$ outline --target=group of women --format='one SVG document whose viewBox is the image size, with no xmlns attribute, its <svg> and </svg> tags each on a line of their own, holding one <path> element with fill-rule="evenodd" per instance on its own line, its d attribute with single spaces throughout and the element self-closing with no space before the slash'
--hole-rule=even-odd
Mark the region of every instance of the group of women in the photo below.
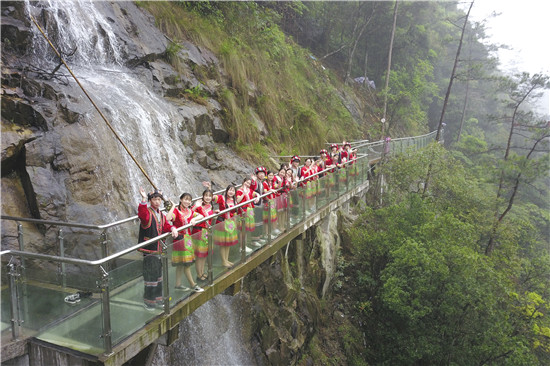
<svg viewBox="0 0 550 366">
<path fill-rule="evenodd" d="M 348 142 L 344 142 L 342 147 L 332 143 L 330 152 L 324 149 L 320 150 L 320 157 L 316 159 L 306 158 L 303 166 L 300 166 L 301 160 L 300 156 L 293 156 L 288 163 L 281 164 L 277 171 L 267 170 L 261 166 L 255 169 L 254 174 L 245 178 L 238 189 L 233 185 L 228 185 L 223 194 L 214 194 L 209 182 L 203 182 L 205 189 L 201 198 L 192 206 L 192 196 L 188 193 L 181 194 L 178 206 L 173 206 L 166 216 L 176 228 L 191 224 L 191 228 L 179 233 L 179 237 L 173 241 L 172 262 L 176 269 L 176 289 L 186 289 L 181 282 L 184 274 L 193 290 L 198 291 L 202 290 L 195 282 L 191 273 L 191 265 L 195 263 L 198 282 L 206 280 L 205 265 L 208 254 L 208 228 L 214 224 L 214 242 L 220 249 L 221 265 L 229 269 L 234 265 L 229 259 L 230 248 L 238 243 L 238 233 L 243 224 L 245 230 L 251 233 L 251 245 L 261 246 L 262 242 L 260 224 L 271 221 L 275 234 L 284 230 L 288 205 L 294 205 L 288 192 L 299 187 L 305 187 L 306 202 L 312 202 L 311 198 L 317 193 L 317 184 L 313 183 L 320 177 L 319 173 L 327 169 L 331 172 L 348 165 L 353 167 L 353 162 L 356 158 L 356 153 Z M 213 219 L 197 222 L 220 212 L 224 212 Z M 242 203 L 246 204 L 234 209 L 230 209 Z M 334 182 L 334 175 L 327 174 L 332 177 L 328 179 Z M 263 206 L 263 209 L 253 210 L 258 206 Z M 243 220 L 235 220 L 240 216 Z"/>
</svg>

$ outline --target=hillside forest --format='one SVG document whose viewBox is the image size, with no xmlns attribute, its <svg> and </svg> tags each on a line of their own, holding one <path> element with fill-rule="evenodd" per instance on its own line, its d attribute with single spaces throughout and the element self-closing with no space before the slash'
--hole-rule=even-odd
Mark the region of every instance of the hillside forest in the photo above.
<svg viewBox="0 0 550 366">
<path fill-rule="evenodd" d="M 312 151 L 323 142 L 361 137 L 374 140 L 386 136 L 408 136 L 444 128 L 444 144 L 435 144 L 421 153 L 407 154 L 384 161 L 377 174 L 385 177 L 387 188 L 382 196 L 377 185 L 354 222 L 345 232 L 338 276 L 331 299 L 325 303 L 328 312 L 338 309 L 350 317 L 337 328 L 327 324 L 311 341 L 302 361 L 313 360 L 314 364 L 454 365 L 542 365 L 550 363 L 550 271 L 548 171 L 549 117 L 537 114 L 533 104 L 549 86 L 548 75 L 523 73 L 510 75 L 501 71 L 495 53 L 499 46 L 487 43 L 483 22 L 468 21 L 468 9 L 459 8 L 456 2 L 214 2 L 140 3 L 155 15 L 158 25 L 175 40 L 187 37 L 214 50 L 231 74 L 232 88 L 223 95 L 236 150 L 245 152 L 259 142 L 242 118 L 248 105 L 246 80 L 253 80 L 264 96 L 254 102 L 273 132 L 267 147 L 282 153 L 297 152 L 298 146 Z M 353 92 L 362 97 L 361 123 L 357 126 L 337 95 Z M 391 51 L 391 63 L 388 75 L 388 59 Z"/>
<path fill-rule="evenodd" d="M 347 224 L 343 226 L 337 273 L 327 296 L 322 299 L 321 323 L 296 362 L 301 365 L 550 365 L 550 238 L 549 115 L 540 115 L 535 106 L 542 93 L 550 89 L 549 75 L 522 72 L 509 74 L 500 69 L 496 52 L 500 46 L 488 43 L 484 22 L 473 22 L 468 16 L 472 3 L 424 1 L 271 1 L 267 2 L 183 1 L 134 1 L 137 6 L 153 15 L 157 27 L 171 40 L 164 56 L 176 70 L 185 68 L 178 56 L 184 39 L 215 53 L 230 84 L 213 96 L 200 83 L 180 96 L 200 104 L 213 97 L 220 102 L 223 123 L 230 136 L 228 144 L 239 157 L 257 163 L 269 161 L 270 155 L 316 154 L 326 142 L 367 139 L 372 141 L 424 134 L 436 130 L 442 131 L 440 141 L 423 150 L 385 158 L 376 167 L 366 201 L 359 203 Z M 218 69 L 196 65 L 192 71 L 201 80 L 221 79 Z M 250 109 L 260 117 L 269 133 L 262 137 L 250 116 Z M 331 322 L 335 313 L 343 315 L 338 323 Z"/>
</svg>

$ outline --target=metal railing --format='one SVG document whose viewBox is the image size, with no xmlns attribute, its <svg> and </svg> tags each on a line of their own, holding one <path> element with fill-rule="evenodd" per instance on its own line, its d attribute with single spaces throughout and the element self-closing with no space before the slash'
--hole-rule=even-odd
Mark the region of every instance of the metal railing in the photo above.
<svg viewBox="0 0 550 366">
<path fill-rule="evenodd" d="M 136 221 L 136 216 L 104 225 L 92 225 L 2 216 L 2 220 L 12 220 L 18 222 L 18 232 L 19 250 L 5 250 L 0 252 L 0 256 L 4 259 L 9 256 L 7 271 L 9 289 L 10 317 L 11 326 L 2 329 L 11 329 L 11 339 L 18 339 L 29 307 L 27 285 L 29 280 L 26 261 L 31 260 L 56 263 L 61 269 L 62 279 L 57 285 L 63 289 L 67 287 L 66 265 L 73 269 L 82 266 L 94 269 L 84 275 L 91 290 L 99 296 L 99 301 L 89 303 L 90 308 L 96 303 L 100 303 L 101 330 L 99 336 L 102 340 L 101 351 L 106 354 L 112 353 L 112 345 L 121 339 L 119 334 L 113 343 L 112 335 L 113 331 L 112 319 L 119 320 L 111 316 L 112 291 L 119 291 L 140 276 L 133 273 L 121 276 L 118 272 L 125 272 L 110 265 L 114 262 L 135 254 L 137 250 L 150 244 L 160 242 L 162 248 L 160 254 L 164 281 L 162 309 L 165 314 L 170 314 L 170 304 L 176 294 L 168 289 L 169 267 L 168 253 L 173 243 L 169 242 L 169 232 L 141 243 L 133 245 L 109 255 L 107 248 L 107 229 Z M 278 226 L 284 231 L 290 230 L 293 226 L 305 220 L 307 216 L 339 198 L 343 194 L 362 185 L 367 180 L 370 169 L 369 159 L 372 155 L 383 154 L 383 142 L 357 144 L 359 153 L 357 158 L 344 163 L 342 168 L 329 168 L 308 177 L 299 182 L 297 188 L 279 196 L 284 198 L 280 211 L 284 218 L 284 225 Z M 67 257 L 64 252 L 64 237 L 63 230 L 59 228 L 58 237 L 60 256 L 25 251 L 22 227 L 19 222 L 94 230 L 101 230 L 102 258 L 93 260 Z M 273 199 L 261 201 L 265 198 L 283 191 L 282 187 L 273 192 L 264 193 L 261 197 L 258 205 L 254 210 L 262 214 L 268 213 L 268 219 L 263 222 L 260 230 L 256 221 L 256 229 L 268 245 L 278 236 L 270 218 L 273 203 L 278 207 L 281 202 Z M 251 235 L 247 230 L 244 215 L 235 215 L 238 225 L 240 262 L 244 263 L 250 254 L 247 250 Z M 214 259 L 214 231 L 219 224 L 213 224 L 207 229 L 208 235 L 208 284 L 212 285 L 216 275 L 222 272 L 215 273 Z M 215 223 L 219 217 L 229 212 L 234 212 L 254 201 L 250 200 L 195 222 L 194 225 L 206 222 Z M 74 311 L 70 311 L 55 315 L 44 324 L 37 331 L 48 329 L 62 319 L 76 316 Z M 125 270 L 142 260 L 129 259 L 130 265 L 119 267 Z M 190 224 L 177 228 L 177 232 L 183 232 L 194 226 Z M 416 146 L 424 145 L 425 136 L 416 140 Z M 82 276 L 80 272 L 76 271 L 69 276 Z M 119 275 L 122 279 L 114 280 Z"/>
</svg>

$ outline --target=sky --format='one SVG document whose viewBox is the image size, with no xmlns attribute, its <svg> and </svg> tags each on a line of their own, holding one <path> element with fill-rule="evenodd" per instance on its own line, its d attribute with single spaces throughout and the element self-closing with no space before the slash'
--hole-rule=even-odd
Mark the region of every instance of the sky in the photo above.
<svg viewBox="0 0 550 366">
<path fill-rule="evenodd" d="M 470 16 L 470 20 L 475 21 L 487 20 L 486 26 L 489 42 L 497 44 L 505 44 L 511 47 L 511 50 L 501 50 L 497 53 L 501 63 L 501 71 L 520 72 L 526 71 L 532 74 L 541 72 L 550 76 L 550 44 L 549 40 L 550 32 L 550 1 L 546 0 L 475 0 Z M 545 113 L 549 113 L 550 93 L 546 93 L 543 104 Z M 463 2 L 462 7 L 468 8 L 470 2 Z M 501 14 L 495 17 L 490 17 L 493 11 Z"/>
<path fill-rule="evenodd" d="M 546 0 L 475 0 L 471 13 L 471 19 L 477 21 L 487 18 L 487 32 L 493 42 L 507 44 L 514 49 L 509 51 L 501 50 L 498 55 L 503 64 L 503 69 L 510 69 L 515 68 L 519 71 L 527 71 L 531 73 L 541 72 L 550 73 L 550 47 L 547 39 L 550 34 L 550 1 Z M 496 17 L 489 17 L 493 11 L 501 14 Z M 465 3 L 466 7 L 470 3 Z"/>
</svg>

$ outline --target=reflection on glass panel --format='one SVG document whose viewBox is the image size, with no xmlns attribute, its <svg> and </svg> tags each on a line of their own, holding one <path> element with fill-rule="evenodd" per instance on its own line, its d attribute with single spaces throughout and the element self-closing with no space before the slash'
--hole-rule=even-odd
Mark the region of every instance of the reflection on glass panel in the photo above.
<svg viewBox="0 0 550 366">
<path fill-rule="evenodd" d="M 326 190 L 325 196 L 326 196 L 327 201 L 330 201 L 337 196 L 336 187 L 336 182 L 337 178 L 336 174 L 336 170 L 335 168 L 333 172 L 329 171 L 324 179 L 326 180 L 325 188 Z"/>
<path fill-rule="evenodd" d="M 22 322 L 19 328 L 20 335 L 25 336 L 34 336 L 38 333 L 46 328 L 50 324 L 58 319 L 65 318 L 69 318 L 78 311 L 89 308 L 92 305 L 97 302 L 97 296 L 89 291 L 81 291 L 82 295 L 74 296 L 79 292 L 73 288 L 62 288 L 61 286 L 49 285 L 33 280 L 27 281 L 20 277 L 16 282 L 15 297 L 20 319 Z M 1 310 L 2 340 L 11 339 L 11 298 L 9 289 L 7 286 L 1 290 L 1 299 L 2 303 Z M 73 296 L 76 300 L 69 302 L 66 300 L 69 296 Z M 94 334 L 98 337 L 99 333 Z"/>
<path fill-rule="evenodd" d="M 346 173 L 346 168 L 340 168 L 338 171 L 338 172 L 339 190 L 340 194 L 345 193 L 346 191 L 346 184 L 347 180 Z"/>
<path fill-rule="evenodd" d="M 278 225 L 279 218 L 277 206 L 277 198 L 273 197 L 266 201 L 263 205 L 263 209 L 262 220 L 265 234 L 265 238 L 267 241 L 269 232 L 271 233 L 271 239 L 275 238 L 282 232 L 279 229 L 279 223 Z"/>
<path fill-rule="evenodd" d="M 287 209 L 286 211 L 287 203 L 287 193 L 283 192 L 276 196 L 273 204 L 275 205 L 276 213 L 276 222 L 272 228 L 272 232 L 273 238 L 277 237 L 286 230 L 287 216 Z"/>
<path fill-rule="evenodd" d="M 326 205 L 327 201 L 326 197 L 327 193 L 327 185 L 328 179 L 326 175 L 318 179 L 318 191 L 316 203 L 316 208 L 317 210 L 321 208 Z"/>
<path fill-rule="evenodd" d="M 240 262 L 239 243 L 239 234 L 236 217 L 230 218 L 219 218 L 218 222 L 213 226 L 214 244 L 214 251 L 212 260 L 213 266 L 213 277 L 214 279 L 225 273 L 235 265 Z"/>
<path fill-rule="evenodd" d="M 195 234 L 195 241 L 186 229 L 186 231 L 180 231 L 180 235 L 169 245 L 168 251 L 169 265 L 168 276 L 169 292 L 171 299 L 171 305 L 189 296 L 198 282 L 195 265 L 195 253 L 194 242 L 198 241 L 202 234 L 202 230 Z"/>
<path fill-rule="evenodd" d="M 317 188 L 316 181 L 312 180 L 306 182 L 305 187 L 302 188 L 305 190 L 305 196 L 301 196 L 305 200 L 304 207 L 305 205 L 306 215 L 307 216 L 313 213 L 315 209 L 315 197 L 317 192 Z"/>
<path fill-rule="evenodd" d="M 267 208 L 263 203 L 259 203 L 253 209 L 253 226 L 251 231 L 249 225 L 247 225 L 247 246 L 255 250 L 259 249 L 267 243 L 267 225 L 264 225 L 263 219 L 265 211 L 267 216 Z"/>
<path fill-rule="evenodd" d="M 98 301 L 94 301 L 86 307 L 86 311 L 78 311 L 71 317 L 39 334 L 37 338 L 48 342 L 78 350 L 88 354 L 98 354 L 103 353 L 104 349 L 103 338 L 100 336 L 104 333 L 103 328 L 101 303 Z M 113 335 L 120 337 L 120 325 L 116 320 L 113 326 Z M 119 319 L 127 319 L 126 314 L 118 313 Z M 123 322 L 130 325 L 130 320 Z M 111 313 L 113 318 L 117 315 Z"/>
<path fill-rule="evenodd" d="M 290 219 L 290 227 L 294 227 L 298 223 L 302 221 L 301 202 L 300 196 L 303 188 L 298 188 L 290 191 L 289 193 L 288 200 Z"/>
</svg>

